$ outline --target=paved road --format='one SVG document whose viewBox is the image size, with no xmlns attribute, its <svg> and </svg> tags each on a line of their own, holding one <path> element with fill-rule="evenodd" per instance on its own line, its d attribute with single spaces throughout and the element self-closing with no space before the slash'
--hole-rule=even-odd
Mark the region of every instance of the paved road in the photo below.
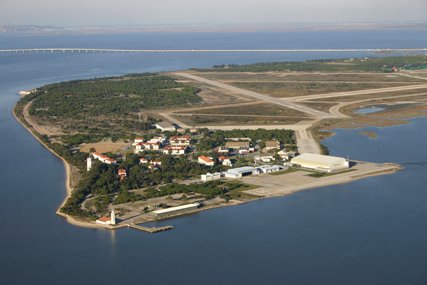
<svg viewBox="0 0 427 285">
<path fill-rule="evenodd" d="M 421 89 L 427 89 L 427 84 L 418 84 L 414 85 L 402 86 L 394 87 L 380 88 L 351 91 L 331 93 L 302 96 L 285 98 L 280 99 L 284 100 L 303 101 L 319 99 L 338 97 L 342 97 L 362 95 L 366 95 L 373 94 L 390 92 L 405 91 Z"/>
</svg>

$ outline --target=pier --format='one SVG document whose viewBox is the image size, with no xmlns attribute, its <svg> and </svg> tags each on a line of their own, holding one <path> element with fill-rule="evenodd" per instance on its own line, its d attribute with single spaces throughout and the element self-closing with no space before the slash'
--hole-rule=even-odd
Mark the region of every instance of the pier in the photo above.
<svg viewBox="0 0 427 285">
<path fill-rule="evenodd" d="M 335 53 L 339 52 L 348 53 L 360 52 L 373 53 L 411 52 L 427 52 L 427 48 L 366 48 L 358 49 L 360 48 L 348 49 L 121 49 L 99 48 L 68 48 L 70 47 L 56 48 L 47 47 L 45 48 L 28 48 L 6 49 L 0 49 L 0 54 L 24 54 L 43 53 L 47 54 L 60 53 L 314 53 Z"/>
<path fill-rule="evenodd" d="M 154 227 L 146 227 L 139 225 L 135 224 L 131 223 L 133 224 L 127 224 L 127 227 L 142 231 L 149 233 L 156 233 L 165 231 L 174 229 L 173 228 L 173 226 Z"/>
</svg>

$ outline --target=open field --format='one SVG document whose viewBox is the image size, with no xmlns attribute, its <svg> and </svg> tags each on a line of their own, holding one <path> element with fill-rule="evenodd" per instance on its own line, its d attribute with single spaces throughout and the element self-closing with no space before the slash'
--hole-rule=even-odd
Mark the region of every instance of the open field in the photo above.
<svg viewBox="0 0 427 285">
<path fill-rule="evenodd" d="M 362 90 L 369 89 L 373 89 L 385 87 L 408 85 L 408 83 L 401 84 L 389 83 L 363 83 L 351 82 L 353 83 L 346 82 L 338 83 L 340 82 L 330 83 L 308 82 L 244 82 L 231 82 L 230 84 L 241 88 L 280 98 L 291 97 L 327 93 Z"/>
<path fill-rule="evenodd" d="M 365 83 L 410 83 L 423 82 L 423 79 L 413 77 L 409 77 L 398 74 L 384 73 L 323 73 L 291 72 L 288 73 L 284 72 L 262 72 L 258 73 L 254 72 L 216 72 L 212 73 L 204 72 L 191 72 L 195 75 L 209 79 L 226 82 L 230 81 L 243 82 L 271 81 L 298 82 L 346 82 L 350 83 L 354 82 Z"/>
<path fill-rule="evenodd" d="M 311 172 L 301 171 L 295 171 L 281 175 L 271 175 L 249 176 L 242 178 L 243 183 L 249 183 L 252 185 L 260 185 L 260 187 L 255 189 L 244 191 L 250 194 L 266 197 L 281 196 L 305 189 L 348 182 L 368 176 L 379 175 L 393 172 L 398 170 L 399 166 L 391 164 L 378 164 L 357 161 L 355 166 L 352 167 L 351 171 L 348 171 L 332 175 L 320 177 L 316 177 L 310 176 Z"/>
<path fill-rule="evenodd" d="M 398 98 L 402 96 L 409 95 L 415 95 L 419 94 L 419 96 L 422 96 L 427 94 L 427 88 L 423 89 L 407 90 L 400 91 L 386 92 L 381 92 L 369 94 L 364 94 L 352 96 L 345 96 L 329 97 L 314 99 L 310 99 L 309 103 L 310 102 L 314 102 L 318 101 L 323 102 L 334 102 L 338 103 L 343 102 L 353 102 L 361 100 L 370 99 L 375 100 L 383 98 L 394 97 Z"/>
<path fill-rule="evenodd" d="M 102 153 L 111 152 L 115 152 L 128 148 L 132 144 L 121 141 L 120 142 L 102 141 L 104 142 L 92 143 L 86 143 L 81 145 L 81 147 L 80 151 L 83 152 L 89 152 L 91 148 L 93 148 L 98 152 Z"/>
<path fill-rule="evenodd" d="M 172 116 L 180 121 L 189 126 L 208 127 L 211 125 L 222 125 L 226 126 L 233 125 L 260 125 L 260 127 L 263 125 L 284 125 L 295 124 L 302 121 L 305 118 L 287 117 L 283 117 L 279 116 L 277 117 L 261 116 L 241 115 L 226 115 L 204 114 L 175 114 Z"/>
<path fill-rule="evenodd" d="M 218 108 L 200 109 L 191 111 L 192 114 L 199 114 L 230 115 L 247 115 L 280 116 L 308 117 L 307 115 L 299 111 L 266 103 L 260 103 L 256 104 L 247 105 L 239 106 L 226 106 Z M 176 114 L 182 113 L 186 113 L 189 111 L 177 111 Z"/>
</svg>

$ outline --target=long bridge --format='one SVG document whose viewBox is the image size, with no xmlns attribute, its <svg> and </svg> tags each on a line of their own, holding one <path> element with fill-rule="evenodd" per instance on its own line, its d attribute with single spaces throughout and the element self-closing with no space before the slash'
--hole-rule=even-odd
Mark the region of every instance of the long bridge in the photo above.
<svg viewBox="0 0 427 285">
<path fill-rule="evenodd" d="M 24 54 L 33 53 L 335 53 L 339 52 L 346 53 L 382 53 L 405 52 L 427 52 L 427 48 L 369 48 L 361 49 L 357 48 L 353 49 L 118 49 L 96 48 L 20 48 L 16 49 L 0 49 L 0 54 L 5 54 L 20 53 Z"/>
</svg>

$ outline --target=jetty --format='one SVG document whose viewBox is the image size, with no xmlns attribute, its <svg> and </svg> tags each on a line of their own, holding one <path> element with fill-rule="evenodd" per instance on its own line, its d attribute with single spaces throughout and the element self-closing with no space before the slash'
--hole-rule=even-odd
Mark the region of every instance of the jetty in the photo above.
<svg viewBox="0 0 427 285">
<path fill-rule="evenodd" d="M 154 227 L 147 227 L 139 225 L 132 223 L 131 224 L 127 224 L 127 227 L 142 231 L 149 233 L 156 233 L 165 231 L 173 229 L 173 226 Z"/>
</svg>

